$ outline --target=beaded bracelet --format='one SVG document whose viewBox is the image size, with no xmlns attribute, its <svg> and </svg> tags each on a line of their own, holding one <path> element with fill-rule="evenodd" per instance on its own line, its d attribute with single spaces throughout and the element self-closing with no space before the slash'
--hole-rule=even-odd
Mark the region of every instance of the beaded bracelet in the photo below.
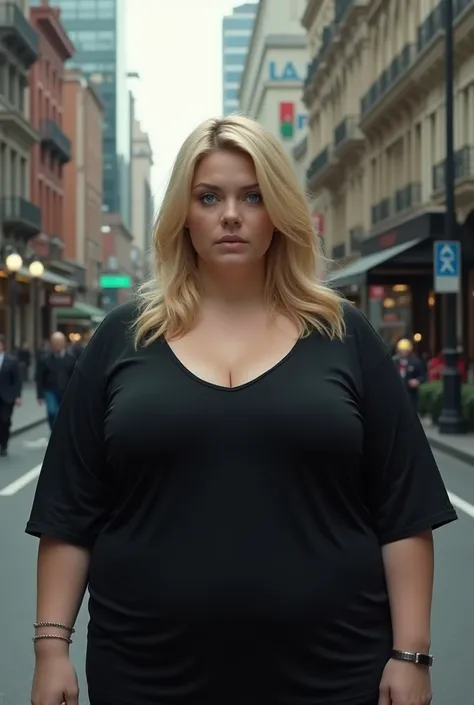
<svg viewBox="0 0 474 705">
<path fill-rule="evenodd" d="M 34 643 L 38 640 L 43 639 L 57 639 L 65 641 L 69 644 L 73 644 L 72 639 L 69 638 L 61 635 L 45 634 L 43 635 L 38 635 L 32 638 L 32 640 Z"/>
<path fill-rule="evenodd" d="M 60 623 L 44 621 L 45 622 L 38 622 L 33 625 L 35 629 L 43 627 L 53 627 L 62 629 L 71 633 L 71 634 L 75 633 L 75 629 L 72 627 L 67 626 Z"/>
</svg>

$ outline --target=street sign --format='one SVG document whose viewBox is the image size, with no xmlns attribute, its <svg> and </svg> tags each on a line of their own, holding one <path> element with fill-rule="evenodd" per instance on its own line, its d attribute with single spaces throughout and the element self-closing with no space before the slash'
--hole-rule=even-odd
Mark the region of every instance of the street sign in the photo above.
<svg viewBox="0 0 474 705">
<path fill-rule="evenodd" d="M 130 275 L 110 274 L 100 274 L 100 287 L 104 289 L 127 289 L 132 287 L 132 281 Z"/>
<path fill-rule="evenodd" d="M 461 266 L 461 243 L 458 241 L 434 241 L 434 285 L 436 293 L 460 293 Z"/>
</svg>

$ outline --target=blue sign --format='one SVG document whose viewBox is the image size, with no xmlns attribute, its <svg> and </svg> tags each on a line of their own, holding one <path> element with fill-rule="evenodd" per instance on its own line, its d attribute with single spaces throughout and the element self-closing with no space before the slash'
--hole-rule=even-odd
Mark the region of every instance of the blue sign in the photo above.
<svg viewBox="0 0 474 705">
<path fill-rule="evenodd" d="M 306 127 L 307 126 L 308 118 L 307 114 L 298 114 L 297 119 L 297 129 L 302 129 Z"/>
<path fill-rule="evenodd" d="M 459 293 L 460 289 L 461 263 L 461 245 L 459 241 L 436 241 L 434 244 L 434 269 L 435 291 L 438 293 Z"/>
<path fill-rule="evenodd" d="M 295 66 L 291 61 L 287 62 L 279 68 L 277 66 L 277 62 L 273 61 L 269 63 L 269 81 L 292 81 L 299 82 L 302 80 Z"/>
</svg>

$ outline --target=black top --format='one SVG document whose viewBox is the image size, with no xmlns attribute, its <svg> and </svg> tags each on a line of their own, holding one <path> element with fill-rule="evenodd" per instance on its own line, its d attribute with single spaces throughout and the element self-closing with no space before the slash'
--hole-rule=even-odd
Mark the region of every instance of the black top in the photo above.
<svg viewBox="0 0 474 705">
<path fill-rule="evenodd" d="M 387 350 L 364 317 L 352 307 L 346 307 L 347 334 L 343 342 L 315 333 L 300 340 L 282 361 L 253 381 L 231 389 L 204 382 L 185 369 L 163 339 L 135 352 L 129 324 L 136 312 L 130 303 L 113 311 L 102 323 L 77 363 L 46 453 L 27 532 L 36 536 L 43 534 L 92 549 L 90 572 L 90 622 L 87 667 L 91 704 L 96 699 L 112 705 L 188 705 L 222 703 L 289 705 L 357 704 L 376 699 L 380 677 L 392 646 L 389 608 L 380 546 L 445 524 L 456 518 L 421 426 Z"/>
<path fill-rule="evenodd" d="M 14 405 L 16 399 L 20 398 L 22 393 L 22 383 L 17 358 L 4 352 L 3 355 L 3 359 L 0 365 L 0 400 L 4 402 L 7 405 Z"/>
</svg>

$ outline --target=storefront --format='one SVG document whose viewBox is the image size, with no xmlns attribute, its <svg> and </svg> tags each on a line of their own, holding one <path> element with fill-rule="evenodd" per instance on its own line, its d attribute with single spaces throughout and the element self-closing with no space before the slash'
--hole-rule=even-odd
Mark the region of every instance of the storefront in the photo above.
<svg viewBox="0 0 474 705">
<path fill-rule="evenodd" d="M 76 343 L 88 339 L 90 335 L 105 317 L 106 312 L 99 308 L 80 301 L 75 301 L 73 306 L 57 307 L 56 312 L 57 326 L 59 330 L 65 334 L 67 339 L 72 343 Z"/>
<path fill-rule="evenodd" d="M 331 284 L 359 306 L 390 348 L 401 337 L 409 337 L 417 343 L 418 352 L 434 355 L 443 347 L 443 297 L 434 292 L 433 261 L 433 241 L 443 239 L 445 218 L 444 212 L 425 212 L 391 230 L 371 238 L 361 243 L 361 255 L 358 260 L 331 274 L 330 278 Z M 462 305 L 467 299 L 474 263 L 474 246 L 460 227 L 459 234 L 463 249 L 463 266 L 462 289 L 459 302 L 459 342 L 470 340 L 473 325 L 469 320 L 468 307 Z M 474 358 L 474 352 L 467 349 L 467 357 Z"/>
</svg>

